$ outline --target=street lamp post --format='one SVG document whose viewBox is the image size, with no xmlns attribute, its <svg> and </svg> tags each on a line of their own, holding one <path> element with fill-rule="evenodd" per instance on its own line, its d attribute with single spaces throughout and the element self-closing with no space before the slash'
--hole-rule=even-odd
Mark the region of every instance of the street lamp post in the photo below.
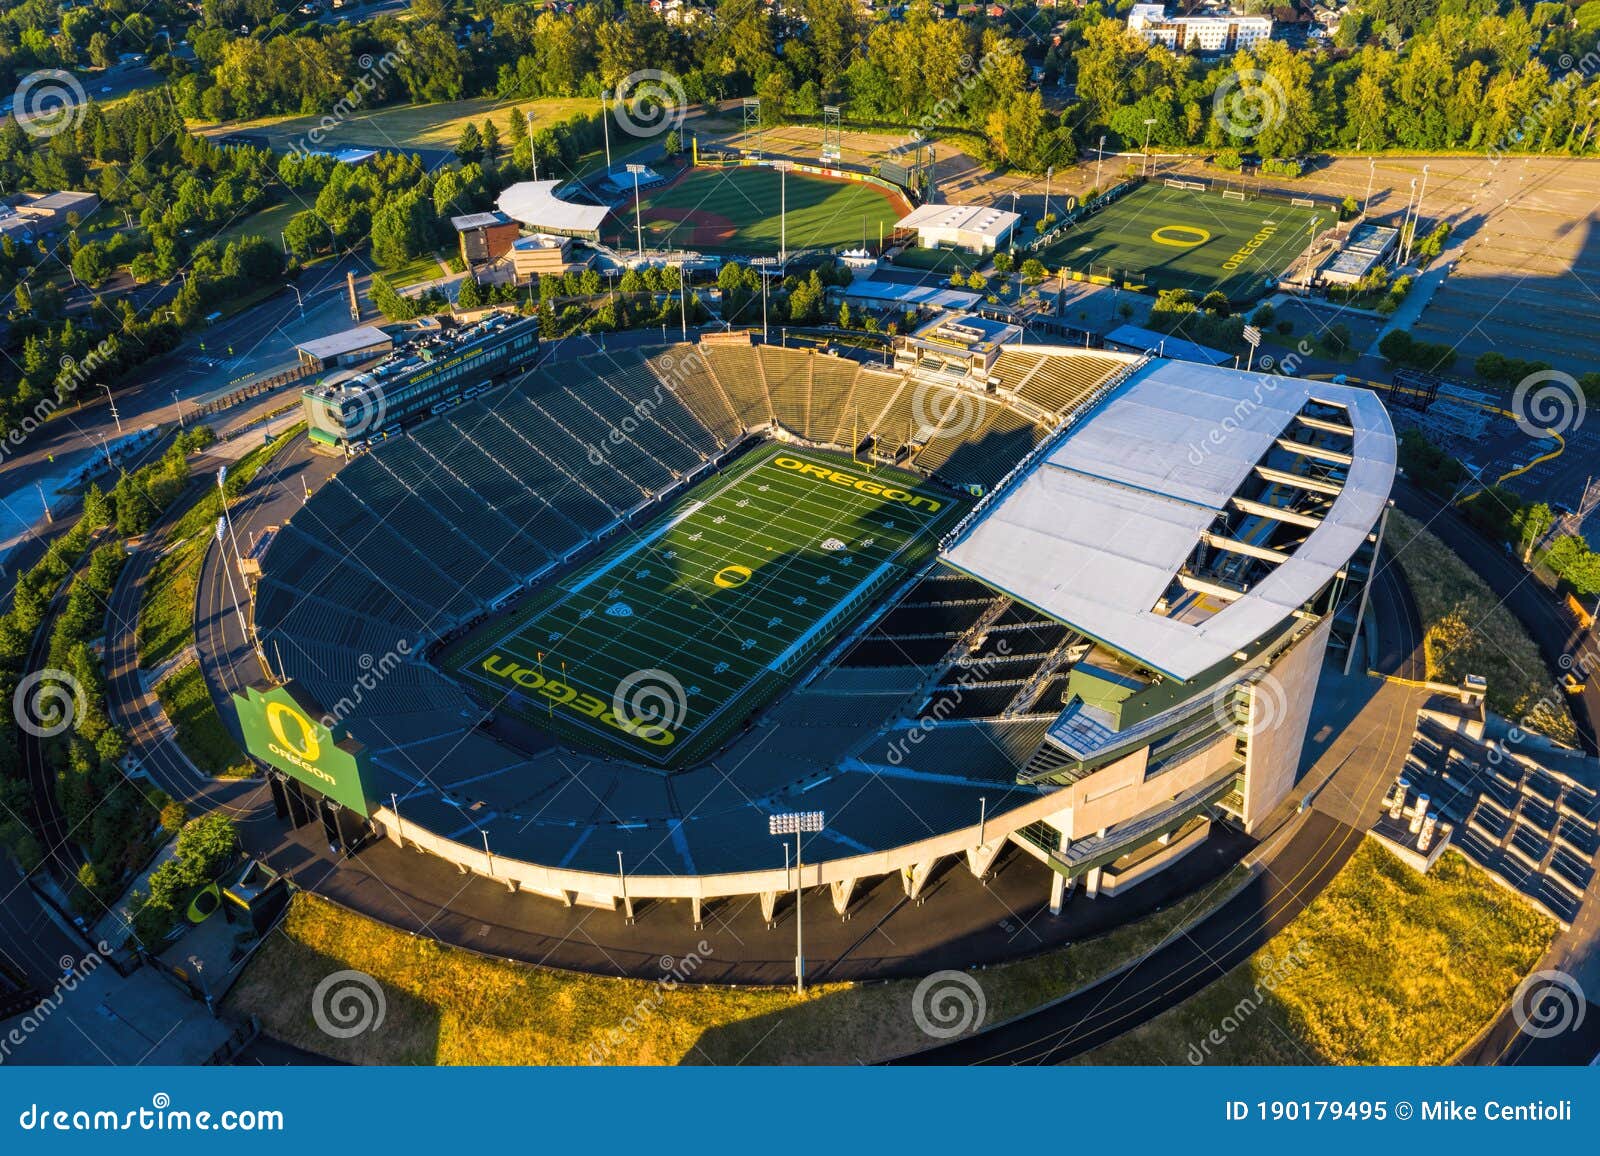
<svg viewBox="0 0 1600 1156">
<path fill-rule="evenodd" d="M 177 390 L 170 391 L 175 404 L 177 416 L 181 429 L 185 428 L 181 399 Z"/>
<path fill-rule="evenodd" d="M 1375 175 L 1375 158 L 1369 158 L 1369 179 L 1365 195 L 1362 204 L 1362 214 L 1363 219 L 1368 215 L 1373 186 Z"/>
<path fill-rule="evenodd" d="M 644 257 L 644 251 L 642 241 L 642 220 L 640 208 L 639 175 L 647 170 L 645 165 L 629 163 L 626 167 L 627 171 L 634 176 L 635 197 L 636 236 L 639 258 L 642 264 Z"/>
<path fill-rule="evenodd" d="M 1049 166 L 1046 172 L 1044 206 L 1041 218 L 1041 222 L 1047 221 L 1050 214 L 1049 210 L 1051 190 L 1051 181 L 1053 177 L 1053 166 Z"/>
<path fill-rule="evenodd" d="M 107 395 L 110 412 L 113 417 L 118 435 L 121 436 L 123 432 L 120 421 L 119 413 L 110 387 L 102 383 L 96 383 L 97 387 L 103 390 Z"/>
<path fill-rule="evenodd" d="M 36 486 L 38 490 L 46 519 L 48 524 L 53 524 L 53 516 L 41 481 L 36 480 Z"/>
<path fill-rule="evenodd" d="M 1097 196 L 1102 190 L 1101 179 L 1101 166 L 1103 162 L 1105 136 L 1103 133 L 1099 139 L 1097 154 L 1095 184 L 1095 191 Z"/>
<path fill-rule="evenodd" d="M 1426 189 L 1429 173 L 1429 166 L 1425 164 L 1422 170 L 1422 181 L 1417 198 L 1410 239 L 1408 243 L 1406 256 L 1408 263 L 1413 253 L 1416 235 L 1420 227 L 1420 216 L 1422 203 L 1426 193 Z"/>
<path fill-rule="evenodd" d="M 680 322 L 683 341 L 687 341 L 686 308 L 686 262 L 680 265 Z"/>
<path fill-rule="evenodd" d="M 611 166 L 611 153 L 609 143 L 609 122 L 610 118 L 609 99 L 610 95 L 609 90 L 603 89 L 601 94 L 602 110 L 602 120 L 604 136 L 604 148 L 608 173 Z"/>
<path fill-rule="evenodd" d="M 1143 147 L 1143 151 L 1144 155 L 1142 159 L 1141 176 L 1146 175 L 1149 162 L 1149 143 L 1152 127 L 1156 122 L 1155 118 L 1146 118 L 1143 123 L 1146 127 L 1146 134 Z"/>
<path fill-rule="evenodd" d="M 824 813 L 819 811 L 775 813 L 769 816 L 769 833 L 776 836 L 785 836 L 792 833 L 795 837 L 796 956 L 795 960 L 796 994 L 803 994 L 804 988 L 803 920 L 801 907 L 803 882 L 802 847 L 802 833 L 807 832 L 820 832 L 824 827 Z"/>
<path fill-rule="evenodd" d="M 770 268 L 777 264 L 774 258 L 765 257 L 761 258 L 753 258 L 750 263 L 753 267 L 757 267 L 761 273 L 762 287 L 763 343 L 767 342 L 769 338 L 768 329 L 768 306 L 767 302 L 768 286 L 767 275 Z"/>
</svg>

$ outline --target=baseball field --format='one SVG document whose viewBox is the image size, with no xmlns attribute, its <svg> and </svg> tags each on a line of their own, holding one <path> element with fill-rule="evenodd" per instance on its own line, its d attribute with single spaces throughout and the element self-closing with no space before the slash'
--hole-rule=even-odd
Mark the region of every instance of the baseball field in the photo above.
<svg viewBox="0 0 1600 1156">
<path fill-rule="evenodd" d="M 649 527 L 622 537 L 611 549 L 509 617 L 489 622 L 455 648 L 444 662 L 486 699 L 536 725 L 583 744 L 669 768 L 703 756 L 811 655 L 868 607 L 908 568 L 925 559 L 966 502 L 907 472 L 857 464 L 845 455 L 768 445 L 696 488 Z"/>
<path fill-rule="evenodd" d="M 864 238 L 875 247 L 882 228 L 884 236 L 910 209 L 903 199 L 868 184 L 792 172 L 784 179 L 777 170 L 762 166 L 690 168 L 671 183 L 647 195 L 641 203 L 646 245 L 751 254 L 778 254 L 780 246 L 780 207 L 787 202 L 786 238 L 788 251 L 860 245 Z M 626 245 L 632 245 L 633 207 L 631 199 L 617 208 L 617 216 L 629 230 L 620 240 Z"/>
<path fill-rule="evenodd" d="M 1276 199 L 1231 199 L 1221 194 L 1148 183 L 1071 227 L 1039 255 L 1048 267 L 1205 294 L 1215 288 L 1235 300 L 1253 298 L 1265 288 L 1266 278 L 1282 275 L 1309 243 L 1314 222 L 1318 232 L 1332 224 L 1332 212 L 1288 204 Z"/>
</svg>

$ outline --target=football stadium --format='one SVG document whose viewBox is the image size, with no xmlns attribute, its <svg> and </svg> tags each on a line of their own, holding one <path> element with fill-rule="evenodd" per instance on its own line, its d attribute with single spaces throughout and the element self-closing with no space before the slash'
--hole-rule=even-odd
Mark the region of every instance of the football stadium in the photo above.
<svg viewBox="0 0 1600 1156">
<path fill-rule="evenodd" d="M 784 240 L 790 253 L 808 249 L 833 249 L 877 243 L 911 207 L 901 195 L 862 181 L 791 171 L 784 175 L 766 164 L 690 168 L 671 183 L 643 196 L 639 210 L 648 246 L 760 255 L 777 254 Z M 634 207 L 631 197 L 616 209 L 618 219 L 631 227 Z M 632 248 L 632 230 L 617 236 L 621 247 Z M 787 207 L 780 227 L 780 206 Z"/>
<path fill-rule="evenodd" d="M 1099 210 L 1070 225 L 1039 256 L 1052 269 L 1163 288 L 1182 288 L 1202 295 L 1216 289 L 1235 301 L 1259 296 L 1269 278 L 1277 278 L 1292 266 L 1309 245 L 1313 234 L 1332 223 L 1332 212 L 1275 199 L 1189 187 L 1197 182 L 1143 183 Z"/>
<path fill-rule="evenodd" d="M 1363 389 L 1078 348 L 1020 345 L 978 317 L 940 320 L 898 340 L 891 365 L 760 342 L 743 332 L 541 364 L 370 442 L 328 434 L 350 454 L 263 548 L 252 623 L 269 676 L 234 699 L 251 754 L 266 764 L 278 813 L 354 846 L 372 835 L 430 854 L 529 897 L 626 910 L 643 900 L 687 900 L 696 923 L 711 899 L 757 896 L 767 917 L 786 889 L 824 886 L 843 915 L 863 882 L 890 876 L 915 900 L 936 870 L 955 860 L 981 877 L 1008 846 L 1036 859 L 1052 905 L 1130 888 L 1204 844 L 1221 826 L 1253 831 L 1293 786 L 1318 671 L 1350 653 L 1395 471 L 1394 434 L 1377 396 Z M 798 880 L 782 835 L 798 823 L 809 833 Z M 342 412 L 308 390 L 326 421 Z"/>
</svg>

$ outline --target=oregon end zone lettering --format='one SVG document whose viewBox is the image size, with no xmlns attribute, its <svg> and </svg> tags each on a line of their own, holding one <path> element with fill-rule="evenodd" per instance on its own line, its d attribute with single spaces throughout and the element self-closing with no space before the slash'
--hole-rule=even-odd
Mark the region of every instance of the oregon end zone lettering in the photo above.
<svg viewBox="0 0 1600 1156">
<path fill-rule="evenodd" d="M 548 679 L 536 669 L 522 664 L 511 658 L 495 653 L 482 662 L 481 669 L 489 675 L 522 689 L 536 693 L 554 704 L 591 718 L 649 744 L 664 747 L 675 742 L 675 734 L 656 723 L 620 717 L 602 700 L 555 679 Z"/>
<path fill-rule="evenodd" d="M 1260 230 L 1246 242 L 1221 265 L 1225 271 L 1233 271 L 1237 269 L 1277 232 L 1277 225 L 1270 221 L 1264 221 Z"/>
<path fill-rule="evenodd" d="M 856 490 L 860 492 L 907 504 L 913 508 L 927 509 L 931 514 L 942 510 L 943 502 L 924 495 L 893 487 L 887 487 L 874 480 L 861 477 L 823 465 L 804 462 L 792 457 L 781 455 L 773 459 L 772 464 L 778 467 Z"/>
</svg>

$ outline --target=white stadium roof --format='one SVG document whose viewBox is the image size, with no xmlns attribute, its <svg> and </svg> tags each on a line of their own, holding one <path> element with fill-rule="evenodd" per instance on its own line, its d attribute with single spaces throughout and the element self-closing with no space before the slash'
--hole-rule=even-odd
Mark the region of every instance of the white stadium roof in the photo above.
<svg viewBox="0 0 1600 1156">
<path fill-rule="evenodd" d="M 1262 637 L 1312 598 L 1353 555 L 1387 503 L 1395 471 L 1395 441 L 1388 415 L 1373 392 L 1357 388 L 1181 362 L 1152 360 L 1032 466 L 943 553 L 948 562 L 1174 679 L 1192 679 Z M 1311 402 L 1344 409 L 1353 429 L 1352 457 L 1341 487 L 1303 542 L 1267 575 L 1213 614 L 1196 623 L 1165 615 L 1156 609 L 1200 539 Z"/>
<path fill-rule="evenodd" d="M 518 182 L 506 188 L 496 201 L 499 210 L 514 219 L 541 231 L 563 233 L 596 233 L 611 210 L 607 207 L 577 204 L 557 198 L 554 191 L 565 182 L 550 180 Z"/>
<path fill-rule="evenodd" d="M 928 203 L 917 208 L 896 223 L 896 229 L 963 231 L 996 238 L 1001 237 L 1020 220 L 1020 214 L 983 205 L 956 205 Z"/>
</svg>

